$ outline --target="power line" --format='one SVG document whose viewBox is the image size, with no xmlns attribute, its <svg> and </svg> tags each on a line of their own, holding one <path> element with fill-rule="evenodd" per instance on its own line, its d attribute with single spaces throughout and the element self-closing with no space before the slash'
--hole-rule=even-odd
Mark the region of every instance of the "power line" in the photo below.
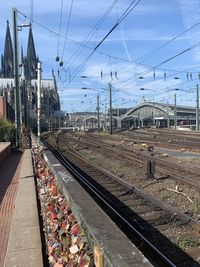
<svg viewBox="0 0 200 267">
<path fill-rule="evenodd" d="M 166 63 L 187 52 L 199 46 L 200 44 L 200 42 L 197 42 L 197 43 L 186 49 L 171 57 L 165 60 L 153 67 L 153 69 L 154 71 L 155 70 Z M 149 71 L 145 71 L 137 75 L 137 77 L 146 75 L 147 74 L 152 71 L 152 70 L 147 70 Z M 131 78 L 125 86 L 126 87 L 131 83 L 136 80 L 138 79 L 136 78 L 132 79 Z"/>
<path fill-rule="evenodd" d="M 197 22 L 197 23 L 185 30 L 169 40 L 165 43 L 151 50 L 147 53 L 139 58 L 136 62 L 139 61 L 138 63 L 142 63 L 143 62 L 150 57 L 168 45 L 172 42 L 179 38 L 179 37 L 183 35 L 194 28 L 200 25 L 200 22 Z"/>
<path fill-rule="evenodd" d="M 137 0 L 133 0 L 131 3 L 118 20 L 117 22 L 111 29 L 102 39 L 94 48 L 93 50 L 85 59 L 79 66 L 80 67 L 76 68 L 72 74 L 72 80 L 73 80 L 84 66 L 88 61 L 97 49 L 107 38 L 114 30 L 128 15 L 141 1 L 142 0 L 138 0 L 134 6 L 132 7 L 131 7 L 134 3 Z"/>
<path fill-rule="evenodd" d="M 68 65 L 68 66 L 74 64 L 75 61 L 78 56 L 81 52 L 83 48 L 84 47 L 88 48 L 92 50 L 94 49 L 86 46 L 91 39 L 94 35 L 98 29 L 107 17 L 115 5 L 117 1 L 118 0 L 115 0 L 109 7 L 105 13 L 102 17 L 96 24 L 94 27 L 79 46 L 75 51 L 73 55 L 70 57 L 68 61 L 71 62 Z M 72 61 L 71 61 L 72 59 L 74 60 Z M 74 57 L 74 59 L 72 58 Z"/>
<path fill-rule="evenodd" d="M 65 36 L 68 37 L 68 34 L 70 22 L 72 12 L 73 4 L 73 0 L 71 0 L 71 2 L 69 14 L 67 25 Z M 64 56 L 64 54 L 66 43 L 66 39 L 67 41 L 66 37 L 64 40 L 64 44 L 62 54 L 62 60 Z"/>
<path fill-rule="evenodd" d="M 134 3 L 137 0 L 133 0 L 131 3 L 124 12 L 118 20 L 117 22 L 111 29 L 103 38 L 97 45 L 94 49 L 94 51 L 97 50 L 97 49 L 107 38 L 114 30 L 128 15 L 139 3 L 140 2 L 142 1 L 140 0 L 138 0 L 136 4 L 131 8 L 131 7 Z"/>
<path fill-rule="evenodd" d="M 56 32 L 41 24 L 32 19 L 33 22 L 42 28 L 54 35 L 62 37 L 69 40 L 74 43 L 78 44 L 81 48 L 81 46 L 91 50 L 93 51 L 94 49 L 88 46 L 83 44 L 83 43 L 78 42 L 66 36 Z M 117 59 L 121 61 L 130 63 L 131 62 L 139 65 L 144 66 L 151 69 L 150 71 L 146 72 L 147 73 L 148 73 L 154 69 L 155 67 L 149 66 L 145 64 L 139 64 L 133 61 L 130 61 L 126 59 L 110 55 L 96 50 L 95 52 L 108 57 L 111 58 Z M 184 73 L 184 71 L 180 71 L 174 70 L 166 69 L 168 71 L 172 71 L 178 73 Z M 23 14 L 23 13 L 18 10 L 19 13 L 26 18 L 28 18 L 29 17 Z M 156 67 L 157 69 L 164 70 L 164 69 L 162 69 L 157 66 Z M 83 63 L 82 61 L 83 64 L 88 61 L 86 57 L 86 59 Z M 133 79 L 126 85 L 126 86 L 130 84 L 133 80 Z M 146 73 L 144 72 L 140 74 L 139 75 Z M 81 67 L 82 69 L 82 64 Z"/>
<path fill-rule="evenodd" d="M 63 12 L 63 0 L 61 0 L 61 5 L 60 16 L 59 25 L 59 29 L 58 42 L 57 55 L 59 58 L 60 41 L 61 33 L 62 16 Z"/>
<path fill-rule="evenodd" d="M 19 14 L 21 14 L 25 19 L 27 18 L 31 20 L 32 22 L 33 23 L 37 25 L 51 34 L 56 36 L 59 37 L 59 36 L 70 41 L 71 42 L 79 46 L 80 47 L 84 47 L 88 49 L 88 50 L 92 50 L 95 49 L 87 45 L 83 42 L 82 43 L 75 40 L 71 38 L 67 37 L 64 35 L 60 33 L 60 34 L 51 29 L 44 25 L 40 23 L 35 20 L 30 18 L 30 17 L 18 10 L 17 10 Z M 146 64 L 138 63 L 134 61 L 131 61 L 121 57 L 111 55 L 107 53 L 105 53 L 101 51 L 95 50 L 95 53 L 106 56 L 106 57 L 116 59 L 122 62 L 132 63 L 138 65 L 146 67 L 152 70 L 153 70 L 154 67 Z M 164 71 L 164 70 L 172 72 L 178 72 L 176 73 L 182 72 L 176 70 L 165 68 L 166 69 L 160 68 L 159 69 Z"/>
<path fill-rule="evenodd" d="M 155 68 L 157 68 L 166 63 L 176 58 L 177 57 L 178 57 L 183 54 L 199 46 L 200 44 L 200 42 L 197 42 L 197 43 L 188 48 L 173 56 L 163 61 L 162 62 L 155 66 Z"/>
</svg>

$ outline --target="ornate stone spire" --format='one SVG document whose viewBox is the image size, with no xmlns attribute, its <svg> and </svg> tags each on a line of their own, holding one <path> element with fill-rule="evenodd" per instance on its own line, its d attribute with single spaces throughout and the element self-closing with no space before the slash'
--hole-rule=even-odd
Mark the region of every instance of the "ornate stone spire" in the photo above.
<svg viewBox="0 0 200 267">
<path fill-rule="evenodd" d="M 2 74 L 4 78 L 13 78 L 14 70 L 14 68 L 13 63 L 14 65 L 13 58 L 13 49 L 11 36 L 10 31 L 9 25 L 9 21 L 7 21 L 7 25 L 6 34 L 5 42 L 4 53 L 2 71 L 3 72 Z"/>
<path fill-rule="evenodd" d="M 32 30 L 32 27 L 30 27 L 29 32 L 28 42 L 27 53 L 27 78 L 30 79 L 36 79 L 37 77 L 37 71 L 36 73 L 37 65 L 37 59 L 36 55 L 34 42 Z"/>
<path fill-rule="evenodd" d="M 20 60 L 20 65 L 24 64 L 24 59 L 23 52 L 23 48 L 21 44 Z"/>
</svg>

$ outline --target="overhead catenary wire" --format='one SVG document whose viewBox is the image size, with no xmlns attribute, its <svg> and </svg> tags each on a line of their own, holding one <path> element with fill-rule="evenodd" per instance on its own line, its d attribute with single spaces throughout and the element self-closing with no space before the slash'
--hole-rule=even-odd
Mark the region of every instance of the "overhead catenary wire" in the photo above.
<svg viewBox="0 0 200 267">
<path fill-rule="evenodd" d="M 141 63 L 143 62 L 150 57 L 156 53 L 161 50 L 174 41 L 188 32 L 196 27 L 200 25 L 200 22 L 198 22 L 196 23 L 187 29 L 175 36 L 163 44 L 162 44 L 159 46 L 151 50 L 142 56 L 135 60 L 136 62 Z"/>
<path fill-rule="evenodd" d="M 65 36 L 68 37 L 69 28 L 72 12 L 73 6 L 73 2 L 75 1 L 71 0 L 70 10 L 69 11 L 69 15 L 67 23 L 66 31 Z M 63 59 L 66 45 L 67 38 L 64 39 L 63 51 L 62 49 L 62 54 L 61 58 Z"/>
<path fill-rule="evenodd" d="M 102 17 L 98 21 L 94 27 L 89 33 L 83 41 L 78 47 L 73 54 L 69 59 L 69 63 L 68 66 L 73 64 L 78 56 L 81 52 L 84 47 L 87 47 L 88 49 L 87 45 L 88 43 L 94 35 L 101 25 L 105 20 L 107 18 L 111 11 L 114 7 L 117 2 L 117 0 L 116 0 L 112 2 L 112 3 Z M 91 50 L 94 48 L 90 48 Z"/>
<path fill-rule="evenodd" d="M 170 61 L 176 58 L 177 57 L 178 57 L 183 54 L 199 46 L 200 44 L 200 42 L 198 42 L 196 43 L 190 47 L 173 56 L 163 61 L 154 67 L 157 68 L 161 66 L 161 65 L 165 64 Z"/>
<path fill-rule="evenodd" d="M 112 58 L 116 58 L 118 57 L 114 57 Z M 59 36 L 61 36 L 60 33 Z M 180 70 L 179 73 L 181 72 Z M 91 48 L 90 47 L 90 49 L 91 49 Z M 110 58 L 110 55 L 109 56 Z M 112 57 L 112 56 L 111 55 L 111 57 Z M 126 62 L 127 62 L 127 61 L 126 60 Z M 152 71 L 152 70 L 151 69 L 151 71 Z"/>
<path fill-rule="evenodd" d="M 116 23 L 111 29 L 102 39 L 94 48 L 92 52 L 83 60 L 79 66 L 79 67 L 76 68 L 72 74 L 72 80 L 74 79 L 83 67 L 88 61 L 94 53 L 107 38 L 115 29 L 130 13 L 141 1 L 142 0 L 139 0 L 135 3 L 136 0 L 133 0 L 126 10 L 124 12 L 120 17 Z"/>
<path fill-rule="evenodd" d="M 94 49 L 94 51 L 101 45 L 114 30 L 129 14 L 141 1 L 142 0 L 138 0 L 134 6 L 132 7 L 131 7 L 134 3 L 137 0 L 133 0 L 131 3 L 120 17 L 117 21 L 117 22 L 111 29 L 103 38 L 96 46 Z"/>
<path fill-rule="evenodd" d="M 127 8 L 118 20 L 117 22 L 112 28 L 97 45 L 92 51 L 81 63 L 72 73 L 71 79 L 68 84 L 68 86 L 71 82 L 77 75 L 83 67 L 88 61 L 97 49 L 105 40 L 117 26 L 121 23 L 134 8 L 138 5 L 141 0 L 138 0 L 136 4 L 132 7 L 133 3 L 134 5 L 135 0 L 133 1 L 132 1 L 128 8 Z"/>
<path fill-rule="evenodd" d="M 61 0 L 61 6 L 60 13 L 59 28 L 58 33 L 59 31 L 58 40 L 57 55 L 58 58 L 59 56 L 60 44 L 61 30 L 62 21 L 63 7 L 63 0 Z M 56 60 L 59 61 L 59 59 Z"/>
<path fill-rule="evenodd" d="M 198 42 L 196 43 L 190 47 L 182 51 L 167 59 L 154 66 L 153 70 L 156 69 L 170 61 L 193 49 L 199 46 L 200 46 L 200 42 Z M 152 72 L 152 70 L 149 70 L 145 71 L 141 73 L 138 74 L 135 78 L 131 79 L 126 83 L 125 88 L 131 83 L 136 80 L 137 80 L 138 77 L 146 75 L 151 72 Z"/>
<path fill-rule="evenodd" d="M 93 50 L 93 48 L 82 42 L 82 43 L 75 40 L 71 38 L 67 37 L 63 34 L 57 32 L 40 23 L 34 19 L 32 19 L 28 16 L 19 10 L 17 10 L 19 14 L 23 16 L 25 19 L 27 18 L 31 20 L 32 22 L 48 32 L 52 35 L 59 37 L 59 36 L 70 41 L 71 42 L 81 47 L 84 47 L 88 49 L 89 50 Z M 135 64 L 141 66 L 143 66 L 150 69 L 150 70 L 148 73 L 152 71 L 154 67 L 147 64 L 138 63 L 132 60 L 131 61 L 126 58 L 123 58 L 118 56 L 114 56 L 105 52 L 96 50 L 96 51 L 94 52 L 107 57 L 115 59 L 122 62 Z M 178 73 L 183 73 L 186 71 L 179 71 L 174 69 L 164 68 L 156 68 L 162 71 L 166 70 L 166 71 Z M 198 73 L 200 72 L 195 72 Z"/>
<path fill-rule="evenodd" d="M 159 93 L 159 91 L 157 91 L 154 93 L 152 93 L 152 97 L 155 98 L 155 97 L 158 98 L 163 97 L 165 96 L 166 98 L 166 92 L 168 95 L 167 99 L 172 99 L 169 96 L 169 95 L 174 93 L 175 91 L 180 92 L 182 92 L 182 95 L 179 94 L 179 96 L 183 96 L 187 94 L 195 93 L 196 89 L 196 84 L 192 85 L 194 86 L 188 87 L 183 89 L 183 88 L 178 87 L 177 91 L 175 85 L 173 89 L 173 87 L 169 87 L 163 88 L 162 89 Z M 151 94 L 146 94 L 146 96 L 148 96 Z"/>
</svg>

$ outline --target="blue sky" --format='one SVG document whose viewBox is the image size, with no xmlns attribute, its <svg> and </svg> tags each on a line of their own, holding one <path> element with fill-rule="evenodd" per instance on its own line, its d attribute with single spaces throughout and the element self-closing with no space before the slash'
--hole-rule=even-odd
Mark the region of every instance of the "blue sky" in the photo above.
<svg viewBox="0 0 200 267">
<path fill-rule="evenodd" d="M 175 88 L 181 89 L 177 92 L 177 103 L 195 107 L 195 91 L 196 85 L 199 81 L 200 66 L 199 62 L 200 58 L 199 32 L 200 28 L 200 0 L 170 0 L 166 1 L 154 0 L 142 0 L 106 39 L 81 68 L 80 64 L 90 55 L 94 48 L 111 29 L 132 1 L 95 0 L 91 1 L 85 0 L 74 0 L 69 21 L 69 13 L 71 6 L 71 1 L 63 0 L 62 19 L 60 23 L 62 0 L 54 1 L 41 0 L 39 1 L 33 0 L 33 31 L 37 54 L 42 62 L 43 72 L 43 78 L 51 78 L 51 69 L 54 69 L 57 78 L 57 82 L 63 111 L 95 111 L 97 93 L 99 93 L 101 101 L 101 110 L 104 110 L 108 100 L 108 83 L 112 82 L 113 92 L 113 107 L 131 107 L 140 103 L 143 96 L 148 101 L 166 102 L 173 103 Z M 22 0 L 1 0 L 0 19 L 0 52 L 3 53 L 6 24 L 6 19 L 12 20 L 12 6 L 30 18 L 30 2 Z M 28 29 L 24 28 L 19 34 L 19 41 L 22 45 L 25 53 L 28 36 Z M 102 24 L 95 28 L 96 23 L 101 19 L 112 3 L 114 3 L 111 11 Z M 189 48 L 196 44 L 196 48 L 190 50 L 164 64 L 161 63 Z M 80 46 L 91 31 L 95 30 L 92 38 L 87 42 L 86 47 Z M 29 22 L 29 20 L 19 13 L 18 24 Z M 61 68 L 55 59 L 58 54 L 65 65 Z M 177 38 L 174 38 L 193 26 L 193 28 Z M 157 52 L 148 56 L 152 50 Z M 167 44 L 172 38 L 176 39 Z M 92 89 L 82 90 L 83 87 Z M 114 73 L 117 72 L 117 80 Z M 87 76 L 85 79 L 80 76 Z M 62 37 L 67 35 L 67 39 Z"/>
</svg>

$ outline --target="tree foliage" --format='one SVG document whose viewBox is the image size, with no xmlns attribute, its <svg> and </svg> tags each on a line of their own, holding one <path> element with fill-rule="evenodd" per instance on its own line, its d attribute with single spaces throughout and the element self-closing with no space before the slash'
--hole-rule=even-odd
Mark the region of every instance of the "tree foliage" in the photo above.
<svg viewBox="0 0 200 267">
<path fill-rule="evenodd" d="M 3 142 L 9 142 L 14 143 L 15 141 L 15 128 L 14 124 L 3 118 L 0 118 L 0 141 Z"/>
</svg>

